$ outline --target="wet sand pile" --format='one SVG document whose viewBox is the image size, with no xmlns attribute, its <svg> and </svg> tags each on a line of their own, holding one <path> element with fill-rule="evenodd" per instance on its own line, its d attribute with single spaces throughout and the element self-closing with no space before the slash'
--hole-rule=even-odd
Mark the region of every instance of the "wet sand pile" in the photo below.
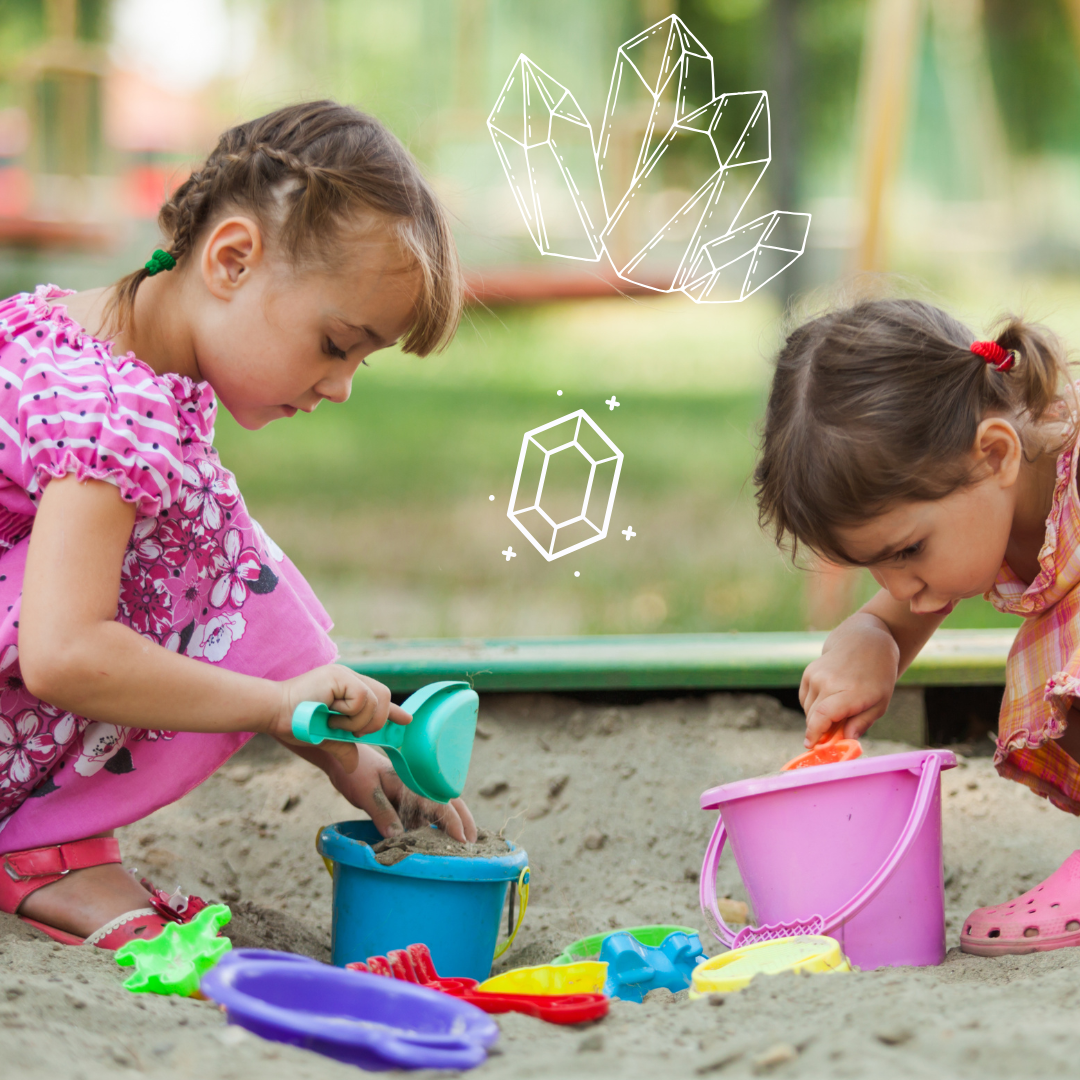
<svg viewBox="0 0 1080 1080">
<path fill-rule="evenodd" d="M 943 776 L 949 958 L 940 968 L 762 980 L 717 1006 L 658 991 L 643 1005 L 614 1002 L 610 1017 L 591 1028 L 558 1028 L 516 1015 L 498 1017 L 503 1036 L 478 1078 L 751 1076 L 808 1077 L 1004 1077 L 1073 1074 L 1080 1050 L 1075 1010 L 1080 994 L 1080 949 L 987 960 L 956 951 L 960 922 L 973 907 L 1010 898 L 1051 872 L 1080 842 L 1079 824 L 1020 787 L 997 778 L 988 759 L 977 757 Z M 801 749 L 801 721 L 769 699 L 734 694 L 629 707 L 587 706 L 545 696 L 485 697 L 467 797 L 481 826 L 526 848 L 532 870 L 532 897 L 525 925 L 499 969 L 547 961 L 573 939 L 618 926 L 667 921 L 699 927 L 708 953 L 718 951 L 697 908 L 697 877 L 714 816 L 698 810 L 698 796 L 706 787 L 772 771 Z M 126 1074 L 211 1080 L 357 1077 L 353 1068 L 228 1027 L 210 1003 L 127 993 L 109 953 L 56 946 L 10 916 L 0 916 L 0 1058 L 5 1076 L 45 1080 L 59 1076 L 92 1080 Z M 358 816 L 313 768 L 273 743 L 256 740 L 213 778 L 178 803 L 120 832 L 126 863 L 171 890 L 176 885 L 232 906 L 234 942 L 328 957 L 331 881 L 314 849 L 315 832 L 326 823 Z M 746 899 L 732 862 L 725 858 L 718 888 L 736 901 Z M 868 752 L 892 752 L 903 747 L 867 741 Z"/>
<path fill-rule="evenodd" d="M 372 849 L 375 853 L 377 863 L 388 866 L 394 865 L 413 853 L 441 857 L 497 857 L 505 854 L 511 849 L 506 840 L 480 827 L 476 841 L 471 843 L 460 843 L 440 830 L 427 826 L 410 830 L 398 836 L 383 840 L 373 845 Z"/>
</svg>

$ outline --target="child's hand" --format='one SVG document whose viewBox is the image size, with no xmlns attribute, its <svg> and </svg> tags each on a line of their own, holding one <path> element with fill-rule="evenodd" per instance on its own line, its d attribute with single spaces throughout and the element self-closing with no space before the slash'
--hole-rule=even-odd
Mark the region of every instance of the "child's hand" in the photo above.
<svg viewBox="0 0 1080 1080">
<path fill-rule="evenodd" d="M 330 718 L 329 725 L 359 735 L 367 734 L 378 730 L 389 720 L 399 724 L 408 724 L 412 717 L 400 707 L 391 703 L 389 689 L 383 684 L 337 664 L 329 664 L 281 683 L 281 706 L 268 732 L 281 741 L 294 746 L 301 745 L 292 735 L 292 715 L 297 705 L 304 701 L 319 701 L 343 716 Z M 335 758 L 347 773 L 355 767 L 357 747 L 353 744 L 326 740 L 320 746 Z"/>
<path fill-rule="evenodd" d="M 896 641 L 887 630 L 864 624 L 836 629 L 827 641 L 822 656 L 806 667 L 800 686 L 799 696 L 807 718 L 805 745 L 810 749 L 838 723 L 844 723 L 844 738 L 859 738 L 887 710 L 898 676 L 900 652 Z"/>
<path fill-rule="evenodd" d="M 358 752 L 357 764 L 350 773 L 338 768 L 329 773 L 331 781 L 340 793 L 353 805 L 367 812 L 384 838 L 434 822 L 455 840 L 472 843 L 477 837 L 477 830 L 473 817 L 462 799 L 455 799 L 445 805 L 421 798 L 407 788 L 396 774 L 387 758 L 372 747 L 362 745 L 351 748 Z"/>
</svg>

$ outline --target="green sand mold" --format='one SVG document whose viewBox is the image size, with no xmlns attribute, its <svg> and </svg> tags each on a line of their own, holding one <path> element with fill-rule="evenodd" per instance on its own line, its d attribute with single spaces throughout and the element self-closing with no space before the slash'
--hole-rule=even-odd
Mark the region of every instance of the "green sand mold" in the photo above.
<svg viewBox="0 0 1080 1080">
<path fill-rule="evenodd" d="M 149 992 L 164 995 L 192 996 L 197 992 L 201 978 L 232 946 L 230 939 L 217 936 L 221 928 L 231 920 L 231 910 L 223 904 L 213 904 L 203 909 L 187 924 L 169 923 L 157 937 L 147 940 L 135 940 L 127 943 L 115 952 L 116 962 L 122 967 L 135 967 L 136 971 L 124 981 L 123 986 L 131 992 Z"/>
<path fill-rule="evenodd" d="M 678 932 L 695 935 L 698 931 L 690 927 L 674 925 L 649 925 L 608 931 L 577 940 L 565 948 L 561 954 L 550 962 L 554 965 L 563 965 L 586 960 L 599 954 L 605 938 L 617 933 L 628 933 L 643 945 L 658 947 L 669 934 Z"/>
</svg>

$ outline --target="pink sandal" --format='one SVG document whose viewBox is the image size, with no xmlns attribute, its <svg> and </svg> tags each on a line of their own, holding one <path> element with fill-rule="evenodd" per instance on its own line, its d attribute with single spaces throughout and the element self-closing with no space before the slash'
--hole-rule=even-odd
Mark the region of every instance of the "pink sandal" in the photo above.
<svg viewBox="0 0 1080 1080">
<path fill-rule="evenodd" d="M 1030 953 L 1080 945 L 1080 851 L 1076 851 L 1048 878 L 1024 895 L 1005 904 L 977 909 L 965 921 L 961 939 L 961 951 L 983 956 Z"/>
<path fill-rule="evenodd" d="M 0 858 L 0 911 L 14 914 L 29 893 L 56 881 L 71 871 L 121 862 L 119 843 L 115 838 L 93 838 L 59 845 L 5 853 Z M 169 922 L 188 922 L 206 903 L 195 897 L 184 897 L 179 890 L 171 896 L 143 882 L 151 892 L 148 906 L 125 913 L 111 920 L 87 937 L 83 938 L 24 916 L 17 917 L 62 944 L 87 945 L 114 950 L 129 941 L 157 937 Z"/>
</svg>

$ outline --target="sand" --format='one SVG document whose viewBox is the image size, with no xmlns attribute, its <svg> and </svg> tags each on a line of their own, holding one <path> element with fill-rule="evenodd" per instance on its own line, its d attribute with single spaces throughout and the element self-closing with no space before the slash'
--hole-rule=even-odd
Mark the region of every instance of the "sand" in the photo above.
<svg viewBox="0 0 1080 1080">
<path fill-rule="evenodd" d="M 595 1026 L 561 1029 L 519 1015 L 498 1017 L 503 1037 L 476 1077 L 744 1077 L 1019 1077 L 1074 1074 L 1080 1053 L 1080 950 L 991 959 L 966 956 L 956 949 L 960 921 L 973 907 L 1012 897 L 1053 870 L 1080 842 L 1078 823 L 1016 785 L 997 778 L 987 757 L 971 758 L 943 777 L 949 956 L 942 967 L 762 980 L 717 1006 L 659 992 L 642 1005 L 614 1002 L 610 1016 Z M 708 952 L 718 951 L 698 910 L 696 878 L 713 818 L 697 809 L 698 794 L 709 786 L 770 771 L 801 749 L 800 720 L 768 698 L 718 695 L 630 707 L 588 706 L 544 696 L 486 697 L 467 795 L 480 824 L 526 847 L 533 872 L 532 904 L 519 939 L 499 968 L 546 961 L 575 937 L 622 925 L 669 921 L 699 927 Z M 110 954 L 55 945 L 10 916 L 0 916 L 0 1060 L 4 1077 L 101 1079 L 125 1074 L 210 1080 L 356 1076 L 352 1068 L 227 1027 L 213 1004 L 127 993 Z M 120 832 L 126 863 L 171 889 L 177 884 L 232 905 L 234 941 L 328 957 L 330 880 L 312 846 L 319 826 L 356 815 L 313 768 L 275 745 L 258 740 L 187 798 Z M 721 871 L 720 891 L 743 898 L 737 874 L 728 859 Z M 900 745 L 868 742 L 870 752 L 896 752 Z"/>
<path fill-rule="evenodd" d="M 380 841 L 372 845 L 378 864 L 391 867 L 414 853 L 444 857 L 498 857 L 510 852 L 510 845 L 505 839 L 483 828 L 478 828 L 476 840 L 472 842 L 459 842 L 444 832 L 429 825 L 407 831 L 397 836 Z"/>
</svg>

